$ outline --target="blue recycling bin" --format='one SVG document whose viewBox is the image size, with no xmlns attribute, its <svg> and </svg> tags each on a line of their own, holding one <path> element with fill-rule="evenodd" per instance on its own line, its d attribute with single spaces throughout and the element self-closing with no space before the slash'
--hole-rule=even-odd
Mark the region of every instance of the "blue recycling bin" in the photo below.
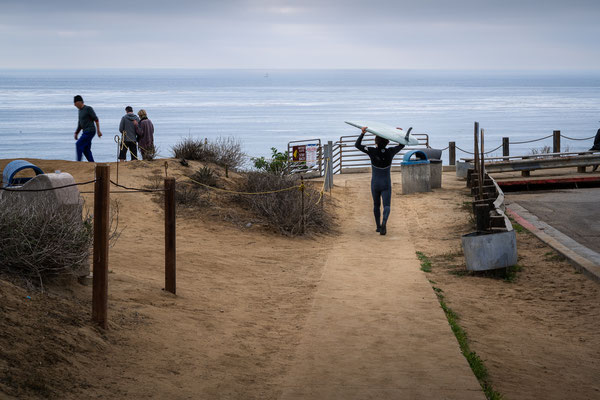
<svg viewBox="0 0 600 400">
<path fill-rule="evenodd" d="M 3 171 L 2 182 L 2 187 L 16 186 L 20 186 L 22 185 L 31 179 L 31 177 L 24 177 L 18 178 L 14 176 L 21 171 L 26 169 L 30 169 L 34 171 L 36 175 L 45 174 L 40 168 L 33 164 L 25 160 L 14 160 L 6 165 Z"/>
</svg>

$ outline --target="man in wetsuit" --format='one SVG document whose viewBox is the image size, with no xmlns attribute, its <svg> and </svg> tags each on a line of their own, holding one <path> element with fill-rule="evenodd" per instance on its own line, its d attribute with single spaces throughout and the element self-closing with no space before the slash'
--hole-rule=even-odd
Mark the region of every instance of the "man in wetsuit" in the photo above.
<svg viewBox="0 0 600 400">
<path fill-rule="evenodd" d="M 362 143 L 367 127 L 364 127 L 361 134 L 355 143 L 355 147 L 369 156 L 371 161 L 372 171 L 371 190 L 374 206 L 374 213 L 377 229 L 375 230 L 382 235 L 386 235 L 386 224 L 390 213 L 391 193 L 391 166 L 393 157 L 406 146 L 400 144 L 390 148 L 386 148 L 389 141 L 376 135 L 375 140 L 377 147 L 365 147 Z M 383 200 L 383 218 L 381 221 L 380 207 Z"/>
<path fill-rule="evenodd" d="M 92 139 L 95 135 L 97 130 L 98 137 L 102 136 L 100 129 L 99 121 L 93 108 L 84 104 L 83 97 L 77 94 L 74 98 L 74 105 L 78 110 L 78 125 L 73 137 L 76 141 L 76 151 L 77 161 L 82 161 L 82 155 L 84 155 L 89 162 L 94 162 L 93 156 L 91 150 Z M 80 131 L 84 131 L 81 136 L 78 140 L 78 135 Z"/>
</svg>

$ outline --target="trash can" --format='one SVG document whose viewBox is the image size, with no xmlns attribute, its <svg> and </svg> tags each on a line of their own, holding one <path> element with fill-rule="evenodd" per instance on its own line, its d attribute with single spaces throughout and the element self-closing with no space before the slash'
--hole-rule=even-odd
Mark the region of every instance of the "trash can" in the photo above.
<svg viewBox="0 0 600 400">
<path fill-rule="evenodd" d="M 465 258 L 467 269 L 471 271 L 479 271 L 503 268 L 515 265 L 518 259 L 516 237 L 515 230 L 501 232 L 474 232 L 462 236 L 461 240 Z"/>
<path fill-rule="evenodd" d="M 430 163 L 430 170 L 431 176 L 430 180 L 431 184 L 431 189 L 442 188 L 442 161 L 441 159 L 443 150 L 439 149 L 430 148 L 426 148 L 420 151 L 426 154 L 427 158 Z"/>
<path fill-rule="evenodd" d="M 32 170 L 36 176 L 44 173 L 40 168 L 29 162 L 25 160 L 15 160 L 8 163 L 5 167 L 3 171 L 2 178 L 2 186 L 5 187 L 16 186 L 20 186 L 24 184 L 28 181 L 32 179 L 31 177 L 16 177 L 17 173 L 24 170 Z"/>
<path fill-rule="evenodd" d="M 461 179 L 467 179 L 468 171 L 470 169 L 474 168 L 472 163 L 468 162 L 457 161 L 456 164 L 456 176 Z"/>
<path fill-rule="evenodd" d="M 402 194 L 409 194 L 419 192 L 427 192 L 431 191 L 431 179 L 430 162 L 427 158 L 427 156 L 422 150 L 414 150 L 405 154 L 401 164 L 402 180 Z"/>
<path fill-rule="evenodd" d="M 430 159 L 430 183 L 431 189 L 442 188 L 442 160 Z"/>
</svg>

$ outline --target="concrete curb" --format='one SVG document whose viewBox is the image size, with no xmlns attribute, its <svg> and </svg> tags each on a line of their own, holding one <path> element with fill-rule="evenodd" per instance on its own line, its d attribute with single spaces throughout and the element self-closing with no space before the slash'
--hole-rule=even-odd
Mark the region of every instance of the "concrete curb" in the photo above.
<svg viewBox="0 0 600 400">
<path fill-rule="evenodd" d="M 507 213 L 518 223 L 527 229 L 541 240 L 566 257 L 575 267 L 575 268 L 594 280 L 600 283 L 600 254 L 582 245 L 566 235 L 542 221 L 523 207 L 516 203 L 512 203 L 506 207 Z"/>
</svg>

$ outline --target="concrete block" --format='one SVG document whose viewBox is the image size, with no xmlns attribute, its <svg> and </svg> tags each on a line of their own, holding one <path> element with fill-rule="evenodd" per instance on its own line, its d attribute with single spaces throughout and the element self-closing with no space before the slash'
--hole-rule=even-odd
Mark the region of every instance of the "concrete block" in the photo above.
<svg viewBox="0 0 600 400">
<path fill-rule="evenodd" d="M 427 192 L 431 191 L 431 185 L 430 181 L 431 177 L 430 167 L 429 163 L 402 164 L 402 194 L 409 194 L 419 192 Z"/>
<path fill-rule="evenodd" d="M 470 169 L 474 168 L 472 163 L 467 162 L 463 162 L 457 161 L 456 164 L 456 176 L 459 178 L 467 180 L 467 171 Z"/>
</svg>

